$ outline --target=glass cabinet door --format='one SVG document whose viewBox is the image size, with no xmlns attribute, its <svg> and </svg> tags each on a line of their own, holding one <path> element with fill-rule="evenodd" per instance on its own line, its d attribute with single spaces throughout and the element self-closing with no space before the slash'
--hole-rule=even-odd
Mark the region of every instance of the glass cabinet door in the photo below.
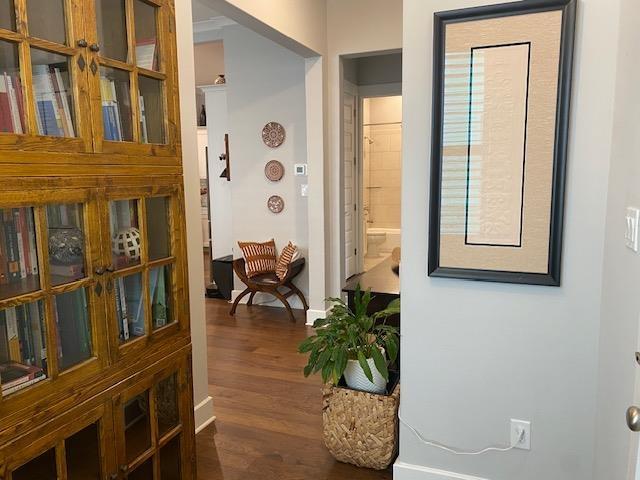
<svg viewBox="0 0 640 480">
<path fill-rule="evenodd" d="M 149 341 L 175 332 L 180 317 L 176 309 L 176 288 L 180 271 L 177 267 L 175 254 L 176 200 L 174 187 L 163 187 L 154 191 L 152 196 L 149 191 L 122 190 L 111 192 L 103 210 L 108 212 L 108 226 L 109 238 L 102 241 L 108 246 L 109 276 L 109 307 L 112 324 L 112 335 L 118 339 L 112 345 L 120 345 L 114 359 L 147 346 Z"/>
<path fill-rule="evenodd" d="M 189 410 L 188 404 L 186 363 L 181 360 L 178 364 L 154 375 L 131 388 L 116 399 L 114 412 L 116 429 L 116 434 L 119 439 L 119 471 L 124 472 L 127 479 L 164 480 L 180 480 L 189 478 L 190 462 L 184 461 L 191 446 L 184 443 L 187 439 L 183 436 L 191 422 L 182 413 Z"/>
<path fill-rule="evenodd" d="M 0 149 L 53 150 L 63 149 L 67 152 L 90 152 L 92 148 L 90 117 L 81 106 L 88 102 L 87 73 L 87 53 L 84 47 L 82 13 L 78 0 L 0 0 Z"/>
<path fill-rule="evenodd" d="M 39 386 L 64 375 L 80 376 L 92 374 L 100 369 L 106 357 L 97 339 L 104 334 L 104 326 L 95 320 L 99 317 L 98 299 L 102 296 L 103 286 L 91 269 L 97 258 L 97 237 L 90 234 L 89 225 L 96 221 L 97 205 L 87 190 L 69 191 L 34 191 L 30 202 L 28 192 L 0 193 L 0 401 L 9 401 L 11 397 L 37 390 Z"/>
<path fill-rule="evenodd" d="M 99 98 L 100 102 L 93 105 L 94 128 L 97 126 L 95 146 L 97 152 L 162 156 L 176 154 L 174 132 L 169 130 L 169 126 L 175 123 L 175 105 L 171 94 L 173 90 L 172 31 L 169 26 L 171 12 L 165 0 L 88 0 L 91 6 L 87 24 L 95 26 L 92 41 L 92 51 L 99 68 L 89 77 L 94 93 L 93 98 Z"/>
<path fill-rule="evenodd" d="M 113 437 L 111 431 L 113 419 L 111 412 L 102 405 L 92 410 L 79 412 L 54 421 L 55 426 L 44 435 L 37 429 L 28 433 L 15 444 L 7 446 L 0 454 L 12 480 L 102 480 L 107 477 L 107 473 L 116 470 L 108 452 L 113 449 Z"/>
</svg>

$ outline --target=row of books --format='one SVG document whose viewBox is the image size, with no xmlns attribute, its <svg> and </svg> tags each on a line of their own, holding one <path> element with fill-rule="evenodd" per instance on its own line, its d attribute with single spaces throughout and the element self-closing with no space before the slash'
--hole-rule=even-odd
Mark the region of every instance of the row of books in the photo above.
<svg viewBox="0 0 640 480">
<path fill-rule="evenodd" d="M 34 65 L 32 69 L 33 87 L 37 110 L 36 120 L 39 134 L 61 137 L 74 137 L 75 133 L 71 110 L 72 100 L 69 82 L 64 82 L 64 77 L 68 77 L 67 63 L 54 64 Z"/>
<path fill-rule="evenodd" d="M 47 205 L 47 220 L 49 228 L 69 227 L 70 226 L 76 227 L 82 229 L 83 225 L 82 220 L 82 213 L 81 215 L 82 208 L 80 204 L 60 204 L 56 205 Z"/>
<path fill-rule="evenodd" d="M 23 91 L 20 78 L 19 73 L 9 73 L 5 71 L 0 73 L 0 132 L 21 134 L 25 132 L 24 117 L 24 102 Z"/>
<path fill-rule="evenodd" d="M 46 341 L 43 305 L 39 302 L 34 302 L 29 304 L 13 307 L 0 311 L 0 380 L 2 395 L 7 395 L 42 380 L 46 377 L 47 361 Z"/>
<path fill-rule="evenodd" d="M 104 136 L 104 140 L 119 141 L 130 141 L 132 137 L 129 89 L 129 82 L 118 82 L 105 76 L 101 76 L 100 81 L 100 86 L 102 102 L 102 109 Z"/>
<path fill-rule="evenodd" d="M 101 90 L 104 139 L 111 141 L 128 141 L 132 140 L 131 133 L 131 127 L 130 110 L 128 106 L 128 99 L 129 91 L 117 82 L 106 77 L 101 77 Z M 138 98 L 140 114 L 140 134 L 142 143 L 148 143 L 148 135 L 147 122 L 144 97 L 140 94 Z M 124 102 L 124 109 L 121 107 Z"/>
<path fill-rule="evenodd" d="M 31 208 L 17 208 L 0 210 L 0 285 L 4 285 L 24 279 L 29 275 L 38 275 L 38 267 L 34 220 Z"/>
<path fill-rule="evenodd" d="M 145 335 L 145 324 L 142 291 L 141 284 L 132 280 L 125 281 L 123 277 L 114 280 L 115 284 L 115 294 L 116 314 L 119 325 L 120 339 L 122 342 L 126 342 L 132 337 L 137 337 Z"/>
</svg>

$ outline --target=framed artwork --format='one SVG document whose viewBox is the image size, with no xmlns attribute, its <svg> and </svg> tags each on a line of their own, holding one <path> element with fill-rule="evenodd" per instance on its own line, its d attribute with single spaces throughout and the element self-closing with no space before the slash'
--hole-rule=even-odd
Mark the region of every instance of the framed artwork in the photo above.
<svg viewBox="0 0 640 480">
<path fill-rule="evenodd" d="M 529 0 L 518 2 L 436 13 L 434 36 L 434 87 L 430 214 L 429 276 L 556 286 L 560 285 L 564 192 L 576 0 Z"/>
</svg>

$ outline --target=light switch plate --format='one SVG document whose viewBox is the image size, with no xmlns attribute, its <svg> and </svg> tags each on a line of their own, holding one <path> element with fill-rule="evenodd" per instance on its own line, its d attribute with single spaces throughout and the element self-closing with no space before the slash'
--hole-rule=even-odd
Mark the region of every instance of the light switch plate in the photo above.
<svg viewBox="0 0 640 480">
<path fill-rule="evenodd" d="M 294 167 L 294 172 L 295 176 L 306 176 L 307 174 L 307 164 L 295 164 Z"/>
<path fill-rule="evenodd" d="M 640 209 L 633 207 L 627 207 L 625 222 L 625 243 L 627 247 L 635 252 L 638 252 L 638 238 L 640 218 Z"/>
</svg>

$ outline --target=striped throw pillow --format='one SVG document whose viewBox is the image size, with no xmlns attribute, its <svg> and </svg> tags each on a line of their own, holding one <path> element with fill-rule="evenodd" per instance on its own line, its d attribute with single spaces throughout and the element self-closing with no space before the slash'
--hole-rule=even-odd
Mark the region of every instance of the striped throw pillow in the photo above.
<svg viewBox="0 0 640 480">
<path fill-rule="evenodd" d="M 276 266 L 276 249 L 275 242 L 272 238 L 270 241 L 262 243 L 254 242 L 237 242 L 242 251 L 245 259 L 247 276 L 250 278 L 262 274 L 275 272 Z"/>
<path fill-rule="evenodd" d="M 290 242 L 285 246 L 280 255 L 277 262 L 276 267 L 276 274 L 281 281 L 286 277 L 290 263 L 294 260 L 297 252 L 297 247 Z"/>
</svg>

